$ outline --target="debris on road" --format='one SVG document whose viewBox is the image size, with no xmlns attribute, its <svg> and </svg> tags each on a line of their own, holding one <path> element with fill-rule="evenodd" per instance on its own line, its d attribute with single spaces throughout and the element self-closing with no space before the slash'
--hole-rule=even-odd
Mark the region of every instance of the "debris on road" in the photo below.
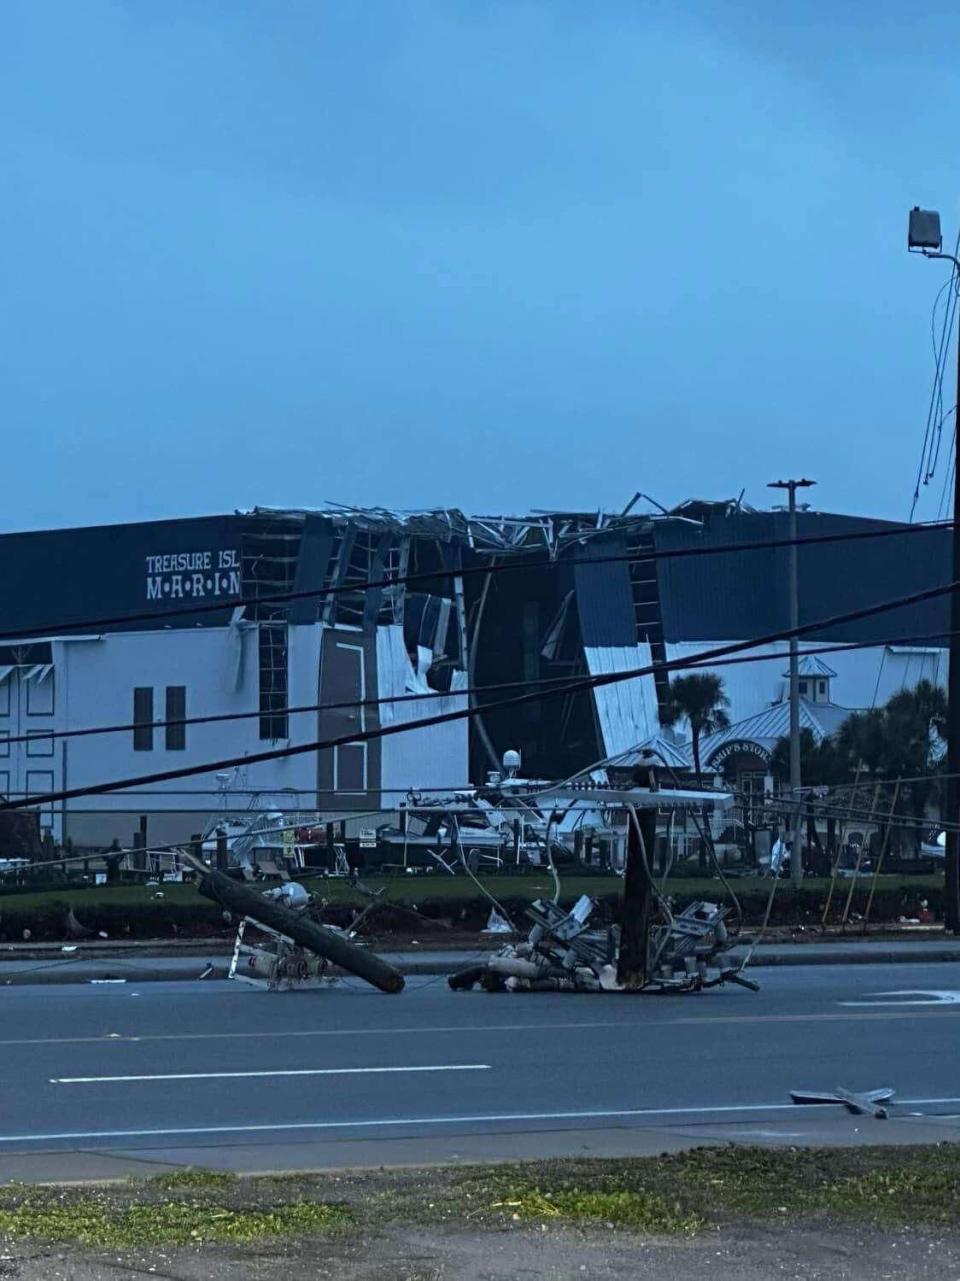
<svg viewBox="0 0 960 1281">
<path fill-rule="evenodd" d="M 790 1096 L 793 1102 L 800 1105 L 816 1105 L 831 1104 L 843 1106 L 853 1115 L 871 1115 L 878 1119 L 887 1119 L 889 1115 L 886 1105 L 892 1100 L 895 1090 L 885 1087 L 864 1092 L 855 1092 L 838 1087 L 833 1093 L 825 1093 L 806 1091 L 791 1091 Z"/>
<path fill-rule="evenodd" d="M 597 902 L 584 894 L 567 913 L 554 900 L 535 900 L 526 913 L 533 923 L 526 942 L 505 945 L 481 964 L 457 972 L 448 979 L 453 990 L 469 989 L 479 983 L 486 991 L 544 991 L 615 992 L 627 990 L 617 977 L 620 931 L 618 925 L 603 929 L 590 928 L 589 922 Z M 717 959 L 733 944 L 724 922 L 729 908 L 700 900 L 649 931 L 649 978 L 642 991 L 690 993 L 731 981 L 757 991 L 757 984 L 744 978 L 735 967 L 722 967 Z"/>
<path fill-rule="evenodd" d="M 287 906 L 279 896 L 269 897 L 221 872 L 200 865 L 203 874 L 197 887 L 201 894 L 217 902 L 241 919 L 230 977 L 234 976 L 241 951 L 255 951 L 255 970 L 273 989 L 283 982 L 300 982 L 319 975 L 332 963 L 387 993 L 398 993 L 404 988 L 404 979 L 399 970 L 368 950 L 361 947 L 341 931 L 321 925 L 307 914 L 310 906 L 309 894 L 305 902 L 298 894 L 285 894 L 286 900 L 298 903 L 298 907 Z M 253 924 L 265 934 L 267 943 L 253 950 L 242 940 L 246 924 Z"/>
</svg>

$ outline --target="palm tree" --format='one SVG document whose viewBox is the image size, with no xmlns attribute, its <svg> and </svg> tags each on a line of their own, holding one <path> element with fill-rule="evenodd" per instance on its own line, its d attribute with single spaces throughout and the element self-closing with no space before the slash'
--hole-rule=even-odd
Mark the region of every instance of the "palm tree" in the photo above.
<svg viewBox="0 0 960 1281">
<path fill-rule="evenodd" d="M 899 795 L 896 813 L 907 813 L 913 821 L 900 836 L 916 848 L 929 806 L 937 792 L 938 763 L 945 735 L 946 697 L 942 689 L 927 680 L 920 680 L 913 689 L 903 689 L 889 699 L 885 706 L 851 714 L 839 729 L 836 738 L 837 753 L 853 768 L 861 764 L 870 777 L 879 780 L 910 779 Z"/>
<path fill-rule="evenodd" d="M 661 717 L 665 726 L 671 727 L 684 718 L 688 721 L 691 735 L 694 766 L 698 781 L 701 773 L 700 742 L 702 736 L 714 733 L 729 726 L 729 717 L 726 710 L 729 704 L 721 677 L 708 673 L 694 673 L 671 682 L 668 702 Z"/>
<path fill-rule="evenodd" d="M 851 766 L 861 763 L 874 776 L 887 778 L 908 777 L 929 773 L 937 756 L 937 740 L 945 738 L 946 698 L 942 689 L 926 680 L 922 680 L 912 689 L 904 689 L 891 697 L 885 706 L 851 714 L 839 729 L 837 736 L 838 751 L 849 759 Z"/>
</svg>

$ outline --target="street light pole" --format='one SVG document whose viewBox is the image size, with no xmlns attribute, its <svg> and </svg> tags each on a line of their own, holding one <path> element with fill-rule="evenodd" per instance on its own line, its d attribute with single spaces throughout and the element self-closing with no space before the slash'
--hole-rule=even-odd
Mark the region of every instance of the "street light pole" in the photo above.
<svg viewBox="0 0 960 1281">
<path fill-rule="evenodd" d="M 791 631 L 789 643 L 790 786 L 794 802 L 793 831 L 791 850 L 791 876 L 795 887 L 801 886 L 803 875 L 802 853 L 801 770 L 799 709 L 799 657 L 797 633 L 799 626 L 799 609 L 798 530 L 796 496 L 797 489 L 812 487 L 816 482 L 806 478 L 772 481 L 767 487 L 788 490 L 789 534 L 789 624 Z"/>
<path fill-rule="evenodd" d="M 944 923 L 947 930 L 960 935 L 960 834 L 956 826 L 960 812 L 960 683 L 960 589 L 951 593 L 948 684 L 946 798 L 941 813 L 946 831 L 944 900 Z M 909 215 L 908 250 L 921 252 L 926 257 L 948 260 L 952 265 L 955 288 L 960 282 L 960 261 L 953 255 L 943 252 L 939 213 L 914 208 Z M 955 402 L 955 432 L 952 549 L 952 582 L 960 581 L 960 425 L 957 420 L 960 415 L 960 335 L 958 335 L 957 358 L 957 398 Z"/>
</svg>

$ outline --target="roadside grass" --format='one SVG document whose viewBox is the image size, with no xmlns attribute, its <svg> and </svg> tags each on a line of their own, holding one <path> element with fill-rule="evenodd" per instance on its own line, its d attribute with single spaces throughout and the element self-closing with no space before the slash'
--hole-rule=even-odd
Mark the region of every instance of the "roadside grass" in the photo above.
<svg viewBox="0 0 960 1281">
<path fill-rule="evenodd" d="M 560 1161 L 466 1175 L 471 1200 L 496 1216 L 580 1222 L 597 1221 L 664 1232 L 693 1231 L 707 1224 L 719 1225 L 742 1219 L 779 1219 L 801 1215 L 824 1215 L 890 1226 L 923 1224 L 960 1228 L 960 1143 L 926 1147 L 822 1149 L 705 1148 L 674 1155 L 621 1161 Z"/>
<path fill-rule="evenodd" d="M 67 1205 L 25 1204 L 10 1210 L 0 1210 L 0 1234 L 17 1239 L 32 1238 L 113 1249 L 167 1245 L 197 1245 L 209 1242 L 251 1243 L 269 1237 L 304 1235 L 342 1230 L 351 1221 L 341 1208 L 320 1204 L 303 1203 L 278 1206 L 269 1210 L 234 1210 L 216 1205 L 193 1205 L 175 1202 L 114 1208 L 87 1197 Z"/>
<path fill-rule="evenodd" d="M 10 1185 L 0 1190 L 0 1237 L 11 1239 L 38 1239 L 88 1247 L 116 1249 L 171 1245 L 200 1245 L 206 1243 L 252 1243 L 268 1238 L 342 1233 L 352 1225 L 355 1216 L 342 1204 L 301 1197 L 289 1199 L 259 1195 L 232 1197 L 219 1196 L 241 1182 L 214 1171 L 187 1170 L 155 1179 L 110 1187 L 64 1189 Z"/>
<path fill-rule="evenodd" d="M 367 1236 L 398 1225 L 474 1231 L 529 1227 L 597 1232 L 613 1230 L 644 1235 L 686 1235 L 748 1223 L 841 1222 L 881 1228 L 928 1227 L 960 1232 L 960 1143 L 931 1146 L 817 1149 L 707 1148 L 653 1158 L 559 1160 L 470 1167 L 444 1167 L 243 1178 L 195 1167 L 149 1179 L 92 1187 L 0 1186 L 0 1239 L 43 1239 L 81 1247 L 119 1249 L 167 1245 L 248 1244 L 271 1238 Z"/>
<path fill-rule="evenodd" d="M 506 1190 L 501 1201 L 494 1202 L 491 1208 L 505 1210 L 516 1220 L 547 1222 L 554 1220 L 625 1228 L 653 1234 L 692 1233 L 703 1227 L 703 1219 L 696 1213 L 668 1203 L 663 1197 L 654 1192 L 622 1190 L 606 1191 L 575 1189 L 547 1191 L 526 1184 Z"/>
<path fill-rule="evenodd" d="M 220 1171 L 199 1167 L 187 1167 L 150 1177 L 149 1183 L 154 1187 L 165 1190 L 175 1190 L 181 1188 L 195 1188 L 206 1189 L 228 1187 L 237 1183 L 237 1175 L 226 1171 Z"/>
</svg>

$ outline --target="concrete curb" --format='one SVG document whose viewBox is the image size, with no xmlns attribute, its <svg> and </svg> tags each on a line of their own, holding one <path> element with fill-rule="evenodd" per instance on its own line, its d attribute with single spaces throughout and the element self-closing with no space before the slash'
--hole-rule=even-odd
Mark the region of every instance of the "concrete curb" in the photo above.
<svg viewBox="0 0 960 1281">
<path fill-rule="evenodd" d="M 122 982 L 130 984 L 150 982 L 197 982 L 208 967 L 214 966 L 207 979 L 225 979 L 229 962 L 224 956 L 199 955 L 195 957 L 178 957 L 175 965 L 170 964 L 170 958 L 147 958 L 134 962 L 119 958 L 98 960 L 66 958 L 37 963 L 0 961 L 0 986 L 83 984 Z M 881 964 L 935 964 L 960 962 L 960 945 L 921 944 L 896 948 L 871 944 L 849 945 L 795 945 L 794 949 L 760 948 L 750 962 L 750 969 L 807 966 Z M 475 952 L 418 958 L 408 955 L 384 954 L 405 976 L 443 977 L 480 960 Z M 743 958 L 743 952 L 736 950 L 729 954 L 729 963 L 736 966 Z"/>
</svg>

